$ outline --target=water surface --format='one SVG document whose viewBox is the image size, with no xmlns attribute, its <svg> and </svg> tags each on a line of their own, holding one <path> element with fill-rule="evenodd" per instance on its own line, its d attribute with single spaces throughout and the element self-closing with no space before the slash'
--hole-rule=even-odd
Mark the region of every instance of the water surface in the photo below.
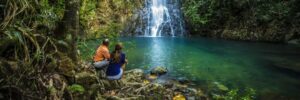
<svg viewBox="0 0 300 100">
<path fill-rule="evenodd" d="M 257 91 L 258 95 L 276 95 L 300 99 L 298 95 L 300 92 L 300 75 L 296 72 L 275 67 L 277 63 L 284 63 L 288 62 L 291 66 L 300 62 L 300 48 L 294 45 L 261 43 L 255 43 L 231 41 L 202 38 L 156 38 L 136 37 L 134 38 L 124 38 L 120 39 L 125 43 L 125 48 L 124 52 L 128 55 L 129 63 L 127 69 L 141 68 L 150 69 L 157 66 L 162 66 L 167 67 L 169 71 L 168 76 L 177 78 L 180 77 L 186 77 L 196 83 L 196 86 L 202 87 L 213 82 L 219 82 L 227 86 L 232 89 L 237 88 L 243 88 L 248 87 L 253 88 Z"/>
</svg>

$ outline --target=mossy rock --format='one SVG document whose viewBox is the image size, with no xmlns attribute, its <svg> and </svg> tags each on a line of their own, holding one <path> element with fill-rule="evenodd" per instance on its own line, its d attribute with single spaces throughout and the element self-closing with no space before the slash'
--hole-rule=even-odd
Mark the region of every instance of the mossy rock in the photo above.
<svg viewBox="0 0 300 100">
<path fill-rule="evenodd" d="M 60 59 L 56 62 L 58 62 L 58 72 L 59 72 L 64 75 L 69 77 L 73 77 L 75 74 L 75 65 L 73 61 L 68 57 L 64 55 L 60 55 Z"/>
<path fill-rule="evenodd" d="M 128 82 L 143 82 L 144 77 L 144 73 L 143 70 L 139 69 L 131 69 L 133 70 L 126 71 L 124 74 L 124 80 L 126 80 Z"/>
<path fill-rule="evenodd" d="M 85 87 L 86 88 L 90 87 L 91 85 L 97 83 L 97 78 L 96 74 L 86 72 L 82 72 L 80 73 L 79 73 L 75 75 L 75 79 L 76 83 Z"/>
<path fill-rule="evenodd" d="M 151 74 L 158 75 L 162 75 L 167 73 L 168 72 L 167 68 L 159 66 L 154 68 L 150 71 Z"/>
<path fill-rule="evenodd" d="M 214 82 L 213 84 L 215 85 L 215 89 L 217 89 L 219 91 L 223 91 L 224 92 L 229 91 L 229 88 L 222 84 L 218 82 Z"/>
</svg>

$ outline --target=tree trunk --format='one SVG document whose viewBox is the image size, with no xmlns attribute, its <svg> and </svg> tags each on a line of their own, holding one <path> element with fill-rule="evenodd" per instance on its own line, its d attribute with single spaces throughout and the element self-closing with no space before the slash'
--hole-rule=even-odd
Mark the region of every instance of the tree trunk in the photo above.
<svg viewBox="0 0 300 100">
<path fill-rule="evenodd" d="M 80 1 L 82 0 L 66 0 L 65 3 L 65 10 L 64 15 L 62 21 L 61 21 L 56 29 L 55 34 L 56 37 L 62 39 L 66 40 L 70 45 L 71 51 L 72 52 L 68 52 L 69 55 L 76 63 L 77 59 L 77 48 L 76 43 L 77 37 L 79 33 L 79 19 Z"/>
</svg>

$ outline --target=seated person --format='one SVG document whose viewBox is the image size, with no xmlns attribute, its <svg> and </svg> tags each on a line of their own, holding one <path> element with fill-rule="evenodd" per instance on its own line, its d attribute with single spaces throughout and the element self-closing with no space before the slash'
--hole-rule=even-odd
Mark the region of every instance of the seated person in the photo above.
<svg viewBox="0 0 300 100">
<path fill-rule="evenodd" d="M 93 66 L 94 64 L 95 68 L 100 69 L 106 67 L 104 66 L 108 66 L 110 57 L 109 49 L 108 48 L 109 44 L 109 40 L 108 39 L 104 39 L 102 43 L 98 48 L 95 55 L 93 60 L 94 60 Z"/>
<path fill-rule="evenodd" d="M 111 54 L 110 64 L 109 65 L 106 72 L 106 75 L 109 80 L 117 80 L 121 79 L 125 68 L 125 64 L 127 63 L 125 54 L 122 52 L 122 48 L 123 48 L 121 44 L 119 42 L 115 47 L 115 49 Z"/>
</svg>

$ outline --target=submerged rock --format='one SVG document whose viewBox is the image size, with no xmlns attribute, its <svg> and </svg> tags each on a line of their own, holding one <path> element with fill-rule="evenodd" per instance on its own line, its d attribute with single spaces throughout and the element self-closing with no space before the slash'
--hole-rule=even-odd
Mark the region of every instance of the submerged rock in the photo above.
<svg viewBox="0 0 300 100">
<path fill-rule="evenodd" d="M 222 91 L 228 91 L 229 89 L 229 88 L 222 84 L 218 82 L 214 82 L 213 84 L 214 84 L 216 89 Z"/>
<path fill-rule="evenodd" d="M 189 81 L 186 77 L 181 77 L 177 79 L 178 82 L 182 84 L 186 84 L 190 83 L 190 79 Z"/>
<path fill-rule="evenodd" d="M 292 40 L 289 40 L 287 43 L 291 44 L 300 45 L 300 39 L 296 39 Z"/>
<path fill-rule="evenodd" d="M 150 71 L 151 74 L 158 75 L 162 75 L 167 73 L 167 68 L 159 66 L 154 68 Z"/>
</svg>

